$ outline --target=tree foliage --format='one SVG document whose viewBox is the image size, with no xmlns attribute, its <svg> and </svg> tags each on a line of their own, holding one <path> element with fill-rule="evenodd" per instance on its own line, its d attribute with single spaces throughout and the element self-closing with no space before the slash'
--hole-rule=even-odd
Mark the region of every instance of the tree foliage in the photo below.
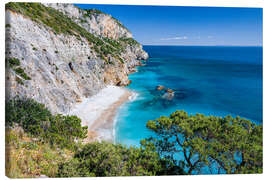
<svg viewBox="0 0 270 180">
<path fill-rule="evenodd" d="M 63 147 L 74 148 L 75 145 L 74 142 L 75 139 L 82 139 L 86 137 L 87 131 L 87 127 L 81 127 L 81 121 L 78 117 L 74 116 L 52 115 L 50 111 L 43 105 L 31 99 L 19 98 L 15 98 L 6 101 L 6 127 L 12 127 L 15 125 L 21 126 L 25 132 L 35 137 L 41 138 L 43 140 L 57 146 Z"/>
<path fill-rule="evenodd" d="M 30 136 L 40 140 L 33 140 L 33 142 L 21 142 L 22 146 L 20 146 L 22 150 L 36 149 L 46 144 L 63 149 L 67 148 L 74 152 L 74 156 L 67 161 L 60 161 L 56 171 L 47 170 L 43 167 L 44 174 L 60 177 L 113 176 L 161 175 L 199 174 L 203 172 L 216 173 L 262 173 L 262 125 L 257 125 L 243 118 L 227 116 L 226 117 L 206 116 L 202 114 L 190 115 L 183 111 L 177 111 L 173 113 L 168 117 L 163 116 L 155 120 L 148 121 L 147 127 L 155 133 L 155 136 L 149 138 L 141 141 L 141 147 L 127 147 L 120 144 L 114 144 L 106 142 L 97 142 L 85 144 L 76 143 L 75 139 L 82 139 L 86 137 L 87 131 L 87 127 L 82 127 L 80 119 L 76 116 L 52 115 L 50 111 L 42 104 L 30 99 L 25 99 L 15 98 L 6 101 L 6 126 L 9 128 L 18 125 Z M 20 143 L 16 141 L 12 141 L 15 145 Z M 49 164 L 50 168 L 54 164 Z"/>
<path fill-rule="evenodd" d="M 165 159 L 161 159 L 159 155 L 155 152 L 148 148 L 143 148 L 129 147 L 129 148 L 119 144 L 113 144 L 105 142 L 100 143 L 96 142 L 85 145 L 82 150 L 75 153 L 74 157 L 71 161 L 61 164 L 58 173 L 59 171 L 58 177 L 75 177 L 98 176 L 129 176 L 152 175 L 159 175 L 164 172 L 164 168 L 171 167 Z"/>
<path fill-rule="evenodd" d="M 176 111 L 168 117 L 163 116 L 155 120 L 148 120 L 147 127 L 157 135 L 146 140 L 149 143 L 155 146 L 160 155 L 176 162 L 177 166 L 182 166 L 188 174 L 200 173 L 203 168 L 207 168 L 210 173 L 225 173 L 229 174 L 234 173 L 262 173 L 262 125 L 257 125 L 246 119 L 238 117 L 234 118 L 231 116 L 222 117 L 206 116 L 202 114 L 190 115 L 183 111 Z"/>
</svg>

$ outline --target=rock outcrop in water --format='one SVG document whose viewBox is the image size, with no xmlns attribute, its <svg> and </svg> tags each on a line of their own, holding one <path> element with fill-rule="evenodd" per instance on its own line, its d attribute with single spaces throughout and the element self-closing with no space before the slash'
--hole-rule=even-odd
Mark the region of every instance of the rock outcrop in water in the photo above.
<svg viewBox="0 0 270 180">
<path fill-rule="evenodd" d="M 6 77 L 7 98 L 13 97 L 17 95 L 35 99 L 39 102 L 44 104 L 54 113 L 67 113 L 74 106 L 76 102 L 80 102 L 85 98 L 92 96 L 107 85 L 117 85 L 124 86 L 130 83 L 128 79 L 128 75 L 133 67 L 141 64 L 140 60 L 148 58 L 148 54 L 142 49 L 142 45 L 132 38 L 132 33 L 118 21 L 111 16 L 103 13 L 97 10 L 83 10 L 71 4 L 51 4 L 29 3 L 8 3 L 6 6 L 6 64 L 7 68 Z"/>
<path fill-rule="evenodd" d="M 166 87 L 162 85 L 158 85 L 157 87 L 156 85 L 156 90 L 161 91 L 162 94 L 163 92 L 162 98 L 166 99 L 167 100 L 172 100 L 174 97 L 174 92 L 175 94 L 174 90 L 170 89 L 171 88 L 166 88 Z"/>
<path fill-rule="evenodd" d="M 165 89 L 165 87 L 161 85 L 159 85 L 155 88 L 160 91 L 164 89 Z"/>
</svg>

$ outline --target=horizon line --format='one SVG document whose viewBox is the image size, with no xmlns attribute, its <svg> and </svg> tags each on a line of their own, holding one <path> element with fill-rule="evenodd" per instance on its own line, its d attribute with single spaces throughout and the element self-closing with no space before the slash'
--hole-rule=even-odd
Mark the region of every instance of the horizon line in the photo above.
<svg viewBox="0 0 270 180">
<path fill-rule="evenodd" d="M 141 44 L 144 46 L 205 46 L 210 47 L 208 46 L 217 47 L 263 47 L 263 45 L 167 45 L 161 44 L 163 45 L 151 44 Z"/>
</svg>

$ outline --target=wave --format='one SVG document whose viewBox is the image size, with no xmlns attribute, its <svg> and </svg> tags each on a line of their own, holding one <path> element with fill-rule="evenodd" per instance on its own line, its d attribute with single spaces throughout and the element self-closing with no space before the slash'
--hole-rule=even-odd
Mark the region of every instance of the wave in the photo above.
<svg viewBox="0 0 270 180">
<path fill-rule="evenodd" d="M 117 112 L 114 118 L 113 125 L 112 136 L 113 134 L 113 143 L 116 143 L 116 125 L 118 121 L 119 123 L 119 117 L 120 119 L 119 113 L 129 104 L 127 103 L 133 102 L 138 99 L 139 95 L 139 93 L 135 91 L 131 90 L 133 91 L 128 90 L 132 93 L 131 94 L 128 99 L 129 99 L 128 101 L 124 103 L 119 107 L 118 108 Z"/>
</svg>

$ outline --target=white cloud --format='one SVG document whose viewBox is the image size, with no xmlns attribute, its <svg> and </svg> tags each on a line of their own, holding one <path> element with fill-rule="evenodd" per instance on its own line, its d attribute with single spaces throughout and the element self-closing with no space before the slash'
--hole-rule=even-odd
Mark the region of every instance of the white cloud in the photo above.
<svg viewBox="0 0 270 180">
<path fill-rule="evenodd" d="M 159 39 L 161 40 L 179 40 L 188 39 L 188 37 L 187 36 L 183 36 L 182 37 L 178 37 L 164 38 Z"/>
</svg>

